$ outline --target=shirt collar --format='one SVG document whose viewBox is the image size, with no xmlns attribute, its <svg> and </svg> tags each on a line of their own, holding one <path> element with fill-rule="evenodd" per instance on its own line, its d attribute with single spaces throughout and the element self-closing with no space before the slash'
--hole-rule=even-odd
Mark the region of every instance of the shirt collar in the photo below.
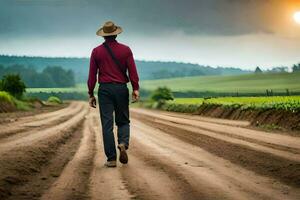
<svg viewBox="0 0 300 200">
<path fill-rule="evenodd" d="M 114 43 L 118 41 L 115 39 L 109 38 L 111 39 L 105 39 L 105 42 L 108 43 Z"/>
</svg>

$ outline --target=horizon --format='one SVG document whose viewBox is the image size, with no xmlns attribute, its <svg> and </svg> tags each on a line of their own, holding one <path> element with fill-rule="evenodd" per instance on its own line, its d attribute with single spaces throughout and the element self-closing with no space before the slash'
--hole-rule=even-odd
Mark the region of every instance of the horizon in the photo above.
<svg viewBox="0 0 300 200">
<path fill-rule="evenodd" d="M 89 58 L 92 49 L 102 43 L 102 38 L 96 36 L 95 32 L 106 20 L 112 20 L 123 27 L 124 31 L 117 40 L 130 46 L 137 60 L 188 63 L 214 67 L 233 67 L 248 70 L 253 70 L 258 66 L 265 70 L 275 67 L 286 66 L 290 67 L 300 61 L 300 25 L 295 22 L 293 15 L 296 11 L 300 11 L 300 0 L 291 0 L 283 1 L 271 0 L 267 1 L 205 0 L 171 1 L 155 1 L 141 3 L 137 0 L 127 1 L 118 0 L 113 2 L 86 0 L 46 0 L 42 1 L 32 0 L 2 0 L 0 10 L 0 21 L 3 27 L 0 31 L 0 54 L 10 55 L 52 57 L 70 57 Z"/>
<path fill-rule="evenodd" d="M 154 62 L 169 63 L 184 64 L 197 65 L 203 67 L 220 68 L 224 68 L 231 69 L 229 68 L 236 69 L 241 69 L 241 70 L 250 72 L 255 71 L 256 67 L 258 67 L 262 69 L 264 71 L 270 70 L 277 67 L 287 67 L 288 69 L 287 73 L 288 72 L 291 72 L 293 65 L 295 64 L 299 64 L 300 62 L 296 63 L 290 66 L 272 66 L 268 68 L 264 68 L 263 66 L 255 66 L 253 71 L 252 67 L 251 69 L 245 69 L 238 66 L 222 66 L 218 65 L 218 66 L 205 65 L 197 63 L 188 62 L 174 61 L 153 60 L 146 60 L 136 59 L 136 61 L 141 62 Z M 38 56 L 32 55 L 34 56 L 22 55 L 12 55 L 0 54 L 0 58 L 1 56 L 14 57 L 18 57 L 37 58 L 46 58 L 55 59 L 91 59 L 88 57 L 70 57 L 46 56 Z"/>
</svg>

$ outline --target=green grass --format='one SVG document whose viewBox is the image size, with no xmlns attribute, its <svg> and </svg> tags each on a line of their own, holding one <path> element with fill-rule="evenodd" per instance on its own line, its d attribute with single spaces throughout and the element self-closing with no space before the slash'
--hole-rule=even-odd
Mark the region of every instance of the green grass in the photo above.
<svg viewBox="0 0 300 200">
<path fill-rule="evenodd" d="M 28 102 L 22 101 L 15 98 L 14 97 L 14 101 L 13 99 L 15 105 L 17 109 L 18 110 L 27 111 L 32 109 L 32 104 Z"/>
<path fill-rule="evenodd" d="M 51 103 L 58 104 L 62 104 L 61 98 L 60 100 L 58 97 L 54 96 L 50 96 L 47 101 Z"/>
<path fill-rule="evenodd" d="M 76 86 L 75 87 L 65 88 L 27 88 L 26 91 L 30 93 L 42 92 L 53 93 L 61 92 L 66 93 L 76 92 L 83 93 L 87 93 L 87 87 L 86 83 L 79 83 L 81 84 L 76 84 Z M 95 90 L 96 92 L 96 89 Z"/>
<path fill-rule="evenodd" d="M 268 89 L 272 89 L 275 91 L 279 91 L 284 92 L 286 88 L 292 91 L 300 91 L 300 73 L 277 73 L 273 74 L 269 73 L 270 74 L 250 74 L 234 76 L 200 76 L 179 78 L 167 79 L 153 80 L 141 81 L 141 88 L 149 90 L 153 90 L 158 87 L 165 86 L 169 87 L 173 91 L 183 92 L 190 91 L 202 91 L 225 92 L 229 92 L 252 93 L 260 92 L 264 93 Z"/>
<path fill-rule="evenodd" d="M 202 104 L 204 100 L 203 98 L 176 98 L 173 100 L 168 101 L 168 103 L 183 104 Z"/>
<path fill-rule="evenodd" d="M 12 104 L 13 104 L 13 100 L 14 98 L 8 93 L 4 91 L 0 91 L 0 102 L 6 102 Z"/>
<path fill-rule="evenodd" d="M 0 91 L 0 102 L 8 103 L 13 105 L 14 106 L 19 110 L 30 110 L 32 108 L 30 103 L 28 102 L 22 101 L 15 98 L 7 92 L 3 91 Z"/>
</svg>

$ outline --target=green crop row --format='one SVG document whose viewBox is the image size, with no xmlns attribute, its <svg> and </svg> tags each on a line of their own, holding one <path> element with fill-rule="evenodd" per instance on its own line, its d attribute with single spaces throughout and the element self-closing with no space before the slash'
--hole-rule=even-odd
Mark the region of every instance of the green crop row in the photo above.
<svg viewBox="0 0 300 200">
<path fill-rule="evenodd" d="M 275 97 L 232 97 L 212 98 L 208 99 L 198 98 L 177 98 L 172 101 L 167 101 L 161 108 L 165 110 L 179 112 L 196 112 L 199 107 L 204 104 L 209 105 L 218 105 L 227 108 L 253 109 L 268 109 L 285 110 L 295 112 L 300 111 L 300 96 L 277 96 Z"/>
</svg>

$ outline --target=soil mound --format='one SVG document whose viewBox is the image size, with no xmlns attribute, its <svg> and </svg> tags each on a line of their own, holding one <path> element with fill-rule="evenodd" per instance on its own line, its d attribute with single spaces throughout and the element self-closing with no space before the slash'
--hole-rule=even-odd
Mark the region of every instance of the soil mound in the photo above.
<svg viewBox="0 0 300 200">
<path fill-rule="evenodd" d="M 0 101 L 0 113 L 12 112 L 16 110 L 16 107 L 12 104 L 8 102 L 4 102 Z"/>
<path fill-rule="evenodd" d="M 295 131 L 300 131 L 300 112 L 295 112 L 280 110 L 270 109 L 262 110 L 234 108 L 225 107 L 221 105 L 215 105 L 203 104 L 197 112 L 197 114 L 205 116 L 221 118 L 237 120 L 245 120 L 250 121 L 252 125 L 259 126 L 265 126 L 280 127 L 288 130 Z"/>
</svg>

